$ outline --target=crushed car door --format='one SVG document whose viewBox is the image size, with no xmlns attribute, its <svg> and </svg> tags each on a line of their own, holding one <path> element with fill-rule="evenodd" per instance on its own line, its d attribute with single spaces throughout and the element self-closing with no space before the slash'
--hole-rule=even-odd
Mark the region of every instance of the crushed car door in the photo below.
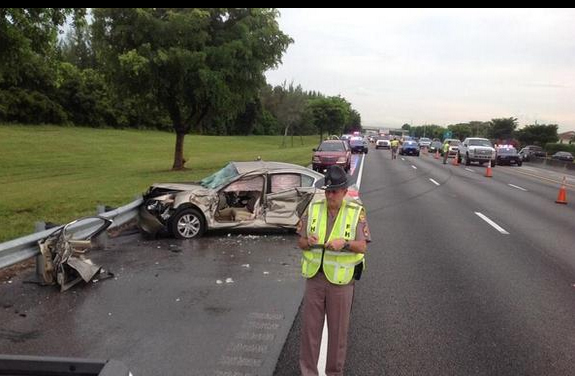
<svg viewBox="0 0 575 376">
<path fill-rule="evenodd" d="M 270 187 L 266 196 L 264 213 L 266 223 L 270 224 L 279 225 L 295 226 L 299 220 L 300 216 L 304 212 L 312 198 L 316 190 L 314 187 L 301 187 L 301 176 L 298 174 L 272 174 L 270 177 Z"/>
</svg>

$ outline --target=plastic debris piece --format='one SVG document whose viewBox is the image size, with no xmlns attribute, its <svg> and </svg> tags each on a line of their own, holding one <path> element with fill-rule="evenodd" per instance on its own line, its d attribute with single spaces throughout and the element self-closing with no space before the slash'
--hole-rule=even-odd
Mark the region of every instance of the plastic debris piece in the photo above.
<svg viewBox="0 0 575 376">
<path fill-rule="evenodd" d="M 231 278 L 227 278 L 225 282 L 228 283 L 234 283 L 233 279 Z"/>
<path fill-rule="evenodd" d="M 218 284 L 222 284 L 223 282 L 223 281 L 218 279 L 217 281 L 216 279 L 216 283 Z"/>
<path fill-rule="evenodd" d="M 250 268 L 250 264 L 242 264 L 242 267 Z"/>
<path fill-rule="evenodd" d="M 180 298 L 176 298 L 176 302 L 179 302 L 181 299 Z"/>
<path fill-rule="evenodd" d="M 264 271 L 263 274 L 265 275 L 269 275 L 269 272 L 268 271 Z"/>
</svg>

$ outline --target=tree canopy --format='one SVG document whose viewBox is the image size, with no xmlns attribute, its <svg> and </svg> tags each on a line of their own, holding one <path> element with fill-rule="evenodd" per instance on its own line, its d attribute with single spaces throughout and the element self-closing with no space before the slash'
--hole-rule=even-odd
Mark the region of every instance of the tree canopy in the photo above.
<svg viewBox="0 0 575 376">
<path fill-rule="evenodd" d="M 108 75 L 117 86 L 131 94 L 149 93 L 152 99 L 161 105 L 168 113 L 177 136 L 173 169 L 184 168 L 183 149 L 184 136 L 193 128 L 200 132 L 207 121 L 219 117 L 235 117 L 258 92 L 265 83 L 264 71 L 276 67 L 292 39 L 279 29 L 276 19 L 278 13 L 275 9 L 215 8 L 206 9 L 190 8 L 158 8 L 150 9 L 103 8 L 94 10 L 94 46 L 97 57 Z"/>
</svg>

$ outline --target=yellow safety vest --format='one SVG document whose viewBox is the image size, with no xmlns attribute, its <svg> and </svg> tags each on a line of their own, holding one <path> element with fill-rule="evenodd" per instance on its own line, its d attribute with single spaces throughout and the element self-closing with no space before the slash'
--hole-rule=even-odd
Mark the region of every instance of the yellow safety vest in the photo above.
<svg viewBox="0 0 575 376">
<path fill-rule="evenodd" d="M 302 275 L 307 278 L 311 278 L 316 275 L 319 270 L 321 264 L 325 276 L 332 284 L 343 285 L 347 284 L 352 280 L 354 272 L 355 266 L 364 262 L 364 254 L 346 251 L 332 251 L 315 248 L 303 250 L 302 261 Z M 327 241 L 338 238 L 342 238 L 347 241 L 356 239 L 356 230 L 360 214 L 363 208 L 357 203 L 346 200 L 344 200 Z M 310 204 L 308 211 L 308 223 L 307 232 L 308 236 L 313 234 L 317 236 L 318 240 L 318 244 L 326 244 L 326 240 L 327 220 L 328 220 L 327 213 L 328 209 L 326 200 L 320 200 Z"/>
</svg>

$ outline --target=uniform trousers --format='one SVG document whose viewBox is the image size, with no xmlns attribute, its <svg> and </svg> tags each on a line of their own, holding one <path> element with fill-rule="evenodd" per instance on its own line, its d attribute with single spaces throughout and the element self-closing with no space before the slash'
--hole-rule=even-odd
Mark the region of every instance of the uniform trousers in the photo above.
<svg viewBox="0 0 575 376">
<path fill-rule="evenodd" d="M 346 356 L 348 331 L 354 290 L 354 279 L 348 285 L 337 285 L 330 283 L 322 272 L 318 272 L 313 278 L 306 279 L 302 320 L 302 326 L 300 350 L 300 369 L 303 376 L 318 376 L 317 366 L 320 349 L 324 319 L 327 315 L 328 339 L 327 358 L 325 371 L 327 376 L 342 376 Z"/>
</svg>

